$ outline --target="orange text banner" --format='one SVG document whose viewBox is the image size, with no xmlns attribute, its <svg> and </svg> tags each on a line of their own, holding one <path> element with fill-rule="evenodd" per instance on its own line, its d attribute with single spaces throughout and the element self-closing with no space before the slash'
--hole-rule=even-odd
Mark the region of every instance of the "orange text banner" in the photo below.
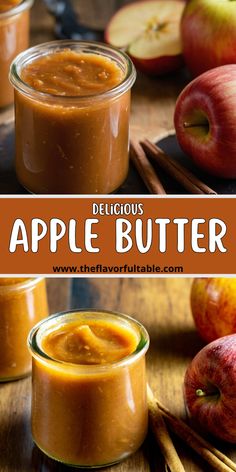
<svg viewBox="0 0 236 472">
<path fill-rule="evenodd" d="M 98 275 L 149 275 L 162 276 L 190 274 L 236 274 L 236 220 L 235 216 L 236 198 L 210 197 L 204 198 L 134 197 L 121 196 L 99 197 L 39 197 L 33 196 L 21 197 L 1 197 L 0 236 L 0 274 L 29 274 L 93 276 Z"/>
</svg>

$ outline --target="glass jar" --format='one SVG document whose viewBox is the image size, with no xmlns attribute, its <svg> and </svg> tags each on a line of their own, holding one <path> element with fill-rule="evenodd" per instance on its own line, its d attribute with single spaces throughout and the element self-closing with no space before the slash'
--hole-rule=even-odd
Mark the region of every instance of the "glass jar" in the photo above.
<svg viewBox="0 0 236 472">
<path fill-rule="evenodd" d="M 29 374 L 31 370 L 31 357 L 27 348 L 27 337 L 32 327 L 44 317 L 48 316 L 48 310 L 46 290 L 45 279 L 41 277 L 36 279 L 30 278 L 0 278 L 0 382 L 21 378 Z"/>
<path fill-rule="evenodd" d="M 0 96 L 0 109 L 13 103 L 14 98 L 13 89 L 9 82 L 8 76 L 9 74 L 10 65 L 15 56 L 28 47 L 29 43 L 29 10 L 33 3 L 33 0 L 23 0 L 17 5 L 9 10 L 0 13 L 0 75 L 1 79 Z"/>
<path fill-rule="evenodd" d="M 16 149 L 16 170 L 19 181 L 28 190 L 33 193 L 50 194 L 108 194 L 114 192 L 123 182 L 127 176 L 128 168 L 129 119 L 130 109 L 130 90 L 134 82 L 136 75 L 134 67 L 131 61 L 125 53 L 101 43 L 73 41 L 54 41 L 30 49 L 21 54 L 16 58 L 11 67 L 10 80 L 15 89 Z M 83 55 L 92 54 L 111 60 L 121 69 L 124 75 L 123 81 L 109 91 L 86 96 L 60 96 L 35 90 L 21 79 L 21 72 L 30 62 L 56 52 L 64 50 L 71 50 Z"/>
<path fill-rule="evenodd" d="M 146 435 L 148 420 L 148 412 L 146 394 L 145 354 L 149 345 L 149 337 L 144 327 L 137 321 L 125 315 L 113 312 L 96 310 L 78 310 L 56 314 L 38 324 L 31 332 L 29 338 L 29 346 L 33 359 L 32 410 L 32 432 L 35 443 L 43 452 L 53 459 L 72 466 L 81 467 L 100 467 L 118 462 L 136 451 L 142 443 Z M 118 324 L 121 328 L 130 330 L 137 335 L 137 342 L 135 351 L 118 361 L 102 364 L 95 364 L 84 365 L 65 362 L 47 354 L 42 346 L 42 340 L 55 329 L 63 327 L 78 320 L 85 323 L 95 319 Z"/>
</svg>

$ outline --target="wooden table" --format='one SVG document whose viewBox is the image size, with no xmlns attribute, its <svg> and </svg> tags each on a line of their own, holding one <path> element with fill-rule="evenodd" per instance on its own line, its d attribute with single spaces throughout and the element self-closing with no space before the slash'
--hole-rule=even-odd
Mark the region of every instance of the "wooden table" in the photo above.
<svg viewBox="0 0 236 472">
<path fill-rule="evenodd" d="M 123 312 L 133 316 L 144 324 L 148 330 L 151 338 L 151 342 L 147 357 L 148 379 L 154 391 L 165 405 L 169 407 L 172 412 L 181 417 L 185 417 L 182 392 L 183 377 L 187 366 L 192 358 L 203 345 L 194 328 L 189 306 L 189 293 L 191 280 L 183 278 L 171 278 L 156 279 L 152 278 L 72 279 L 55 279 L 48 279 L 48 289 L 50 309 L 51 313 L 70 308 L 104 308 Z M 74 469 L 61 466 L 55 462 L 48 459 L 33 445 L 30 432 L 30 402 L 31 378 L 0 385 L 0 472 L 53 472 L 59 470 L 63 472 L 68 472 Z M 107 472 L 164 472 L 163 464 L 158 449 L 150 435 L 141 450 L 122 463 L 106 469 Z M 194 453 L 174 437 L 174 442 L 187 472 L 209 472 L 210 468 Z M 218 443 L 218 447 L 236 460 L 236 453 L 230 448 Z"/>
</svg>

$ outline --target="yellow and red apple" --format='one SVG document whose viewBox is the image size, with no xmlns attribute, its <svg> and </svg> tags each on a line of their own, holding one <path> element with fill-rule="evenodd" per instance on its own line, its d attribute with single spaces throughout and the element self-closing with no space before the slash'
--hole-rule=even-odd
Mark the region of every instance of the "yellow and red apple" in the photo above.
<svg viewBox="0 0 236 472">
<path fill-rule="evenodd" d="M 178 98 L 176 105 L 174 119 L 176 134 L 179 143 L 184 152 L 202 169 L 215 176 L 223 178 L 236 178 L 236 64 L 230 64 L 210 70 L 202 74 L 187 85 Z"/>
<path fill-rule="evenodd" d="M 224 278 L 198 278 L 194 279 L 191 290 L 190 301 L 191 299 L 191 310 L 196 327 L 203 340 L 210 342 L 218 338 L 231 334 L 236 333 L 236 278 Z"/>
<path fill-rule="evenodd" d="M 181 23 L 181 35 L 184 58 L 187 65 L 193 76 L 197 76 L 207 70 L 226 64 L 231 64 L 236 63 L 236 2 L 231 0 L 191 0 L 186 4 Z"/>
<path fill-rule="evenodd" d="M 204 432 L 207 431 L 219 438 L 232 443 L 236 443 L 236 339 L 236 335 L 226 336 L 216 340 L 204 347 L 193 359 L 186 372 L 184 382 L 184 395 L 186 407 L 190 417 L 201 426 Z"/>
<path fill-rule="evenodd" d="M 180 34 L 180 22 L 183 10 L 185 5 L 183 1 L 177 0 L 145 0 L 147 1 L 135 2 L 120 9 L 112 18 L 105 32 L 105 40 L 110 44 L 126 51 L 130 56 L 138 69 L 149 74 L 160 75 L 173 71 L 182 65 L 183 61 Z"/>
</svg>

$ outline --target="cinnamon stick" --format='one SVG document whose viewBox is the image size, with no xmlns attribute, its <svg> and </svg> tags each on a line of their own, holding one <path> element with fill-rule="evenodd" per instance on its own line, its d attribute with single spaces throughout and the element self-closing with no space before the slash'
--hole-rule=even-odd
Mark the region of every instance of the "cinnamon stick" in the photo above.
<svg viewBox="0 0 236 472">
<path fill-rule="evenodd" d="M 159 164 L 162 169 L 163 169 L 184 187 L 188 191 L 193 194 L 206 194 L 213 195 L 217 193 L 204 183 L 191 172 L 185 168 L 179 163 L 169 156 L 162 150 L 157 146 L 150 142 L 150 141 L 146 139 L 140 143 L 143 149 L 148 155 L 152 159 Z"/>
<path fill-rule="evenodd" d="M 181 419 L 177 418 L 165 407 L 156 399 L 155 399 L 158 407 L 163 416 L 171 430 L 184 441 L 212 466 L 213 470 L 221 472 L 236 472 L 236 465 L 234 462 L 204 439 L 184 422 Z"/>
<path fill-rule="evenodd" d="M 165 423 L 162 415 L 157 404 L 151 389 L 147 384 L 147 393 L 148 401 L 149 415 L 151 427 L 163 455 L 166 463 L 165 468 L 170 472 L 186 472 L 182 464 L 174 446 L 169 434 Z"/>
<path fill-rule="evenodd" d="M 130 155 L 131 159 L 148 189 L 152 194 L 166 194 L 161 182 L 156 173 L 153 167 L 147 158 L 142 148 L 139 143 L 135 143 L 131 140 L 130 147 Z"/>
</svg>

